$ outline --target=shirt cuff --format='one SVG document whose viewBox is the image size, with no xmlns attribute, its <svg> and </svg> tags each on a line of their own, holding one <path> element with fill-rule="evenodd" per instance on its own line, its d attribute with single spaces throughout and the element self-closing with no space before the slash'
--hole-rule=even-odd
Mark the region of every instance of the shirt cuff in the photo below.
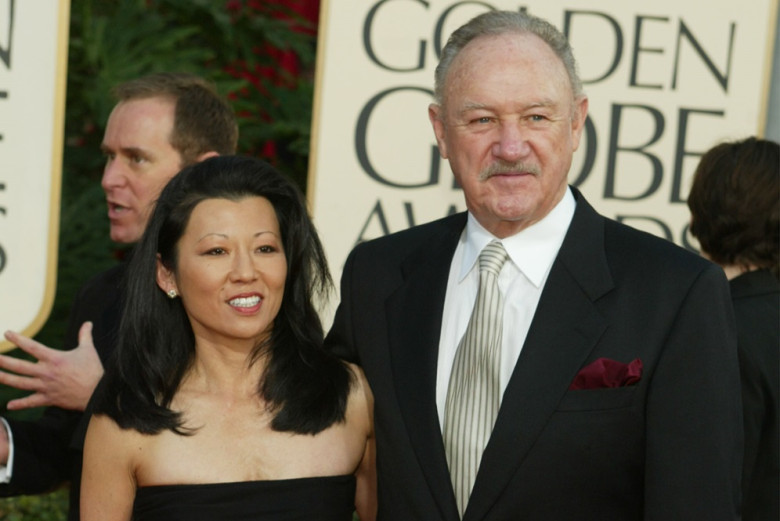
<svg viewBox="0 0 780 521">
<path fill-rule="evenodd" d="M 13 434 L 8 423 L 4 418 L 0 417 L 0 421 L 7 434 L 8 440 L 8 459 L 6 465 L 0 465 L 0 483 L 10 483 L 12 475 L 14 452 Z"/>
</svg>

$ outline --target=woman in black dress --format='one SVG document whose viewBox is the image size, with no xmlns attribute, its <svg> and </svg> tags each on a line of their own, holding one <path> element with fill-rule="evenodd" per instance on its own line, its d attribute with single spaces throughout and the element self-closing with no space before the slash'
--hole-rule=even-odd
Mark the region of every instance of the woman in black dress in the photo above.
<svg viewBox="0 0 780 521">
<path fill-rule="evenodd" d="M 343 363 L 322 348 L 323 331 L 313 301 L 329 289 L 330 281 L 324 254 L 299 191 L 269 165 L 255 158 L 215 157 L 182 170 L 163 190 L 142 240 L 134 250 L 128 272 L 128 288 L 117 356 L 96 393 L 85 449 L 81 503 L 83 520 L 201 520 L 212 519 L 299 520 L 308 519 L 349 521 L 356 509 L 361 520 L 375 518 L 375 482 L 371 394 L 360 369 Z"/>
<path fill-rule="evenodd" d="M 703 155 L 696 170 L 688 202 L 691 213 L 691 232 L 699 240 L 702 254 L 723 268 L 729 280 L 737 328 L 745 436 L 742 486 L 743 498 L 742 517 L 744 521 L 780 520 L 780 420 L 778 404 L 780 400 L 780 244 L 780 143 L 752 137 L 738 141 L 718 144 Z"/>
</svg>

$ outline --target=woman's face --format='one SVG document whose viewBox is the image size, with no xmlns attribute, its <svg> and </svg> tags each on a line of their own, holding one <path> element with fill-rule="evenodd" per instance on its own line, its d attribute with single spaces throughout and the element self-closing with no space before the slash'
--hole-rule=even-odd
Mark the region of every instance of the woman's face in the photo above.
<svg viewBox="0 0 780 521">
<path fill-rule="evenodd" d="M 184 233 L 177 244 L 178 258 L 175 272 L 168 271 L 158 260 L 158 284 L 163 291 L 175 290 L 181 299 L 192 326 L 197 343 L 207 342 L 224 345 L 234 345 L 236 341 L 247 341 L 252 347 L 269 336 L 282 301 L 287 273 L 287 264 L 277 218 L 272 204 L 264 197 L 248 197 L 237 201 L 218 198 L 204 200 L 194 208 Z"/>
</svg>

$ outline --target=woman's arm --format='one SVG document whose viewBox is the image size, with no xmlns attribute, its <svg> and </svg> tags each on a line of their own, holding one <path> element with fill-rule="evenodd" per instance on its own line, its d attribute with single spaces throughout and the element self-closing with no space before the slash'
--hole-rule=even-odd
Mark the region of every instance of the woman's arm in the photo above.
<svg viewBox="0 0 780 521">
<path fill-rule="evenodd" d="M 136 490 L 135 467 L 133 455 L 139 447 L 135 431 L 123 430 L 109 417 L 100 414 L 91 418 L 86 436 L 80 497 L 81 521 L 129 521 L 132 516 L 132 508 Z"/>
<path fill-rule="evenodd" d="M 355 505 L 360 521 L 375 521 L 377 513 L 377 486 L 375 440 L 373 425 L 373 396 L 370 388 L 361 369 L 352 365 L 352 369 L 358 379 L 358 390 L 364 399 L 366 424 L 366 444 L 363 457 L 356 472 L 356 490 Z"/>
</svg>

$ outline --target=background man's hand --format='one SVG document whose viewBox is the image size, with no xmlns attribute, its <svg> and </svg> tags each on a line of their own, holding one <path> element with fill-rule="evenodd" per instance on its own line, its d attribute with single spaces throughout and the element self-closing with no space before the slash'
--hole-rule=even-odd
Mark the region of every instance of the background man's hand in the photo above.
<svg viewBox="0 0 780 521">
<path fill-rule="evenodd" d="M 92 338 L 92 322 L 84 322 L 79 332 L 79 345 L 71 351 L 63 351 L 50 348 L 27 337 L 11 331 L 5 332 L 5 338 L 35 358 L 37 363 L 0 354 L 0 383 L 22 390 L 33 391 L 29 396 L 9 401 L 7 407 L 10 411 L 45 406 L 54 406 L 75 410 L 84 410 L 103 373 L 103 367 L 94 346 Z"/>
</svg>

